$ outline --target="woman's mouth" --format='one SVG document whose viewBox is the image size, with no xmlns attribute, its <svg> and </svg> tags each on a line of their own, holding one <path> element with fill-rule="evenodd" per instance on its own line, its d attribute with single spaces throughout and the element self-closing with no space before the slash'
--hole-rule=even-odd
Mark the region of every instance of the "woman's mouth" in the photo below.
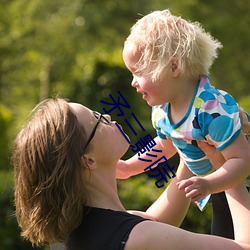
<svg viewBox="0 0 250 250">
<path fill-rule="evenodd" d="M 121 130 L 123 131 L 123 127 L 118 123 L 117 123 Z"/>
</svg>

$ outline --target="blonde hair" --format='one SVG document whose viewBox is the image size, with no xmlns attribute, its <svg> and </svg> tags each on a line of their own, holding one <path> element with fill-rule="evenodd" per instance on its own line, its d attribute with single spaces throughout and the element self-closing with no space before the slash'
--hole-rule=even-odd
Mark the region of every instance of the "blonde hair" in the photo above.
<svg viewBox="0 0 250 250">
<path fill-rule="evenodd" d="M 86 135 L 84 129 L 78 122 L 77 118 L 71 111 L 67 102 L 62 99 L 50 99 L 43 102 L 37 106 L 32 117 L 25 127 L 19 133 L 14 143 L 13 160 L 15 175 L 15 196 L 16 214 L 18 222 L 22 230 L 22 236 L 29 240 L 34 245 L 43 245 L 47 243 L 60 242 L 64 241 L 72 230 L 78 226 L 82 219 L 83 207 L 87 195 L 84 186 L 84 178 L 83 174 L 84 168 L 82 160 L 83 150 L 86 140 Z"/>
<path fill-rule="evenodd" d="M 214 60 L 217 56 L 217 49 L 222 47 L 221 43 L 215 39 L 208 33 L 207 34 L 198 22 L 189 22 L 179 17 L 172 15 L 169 10 L 164 10 L 162 11 L 155 11 L 143 17 L 135 23 L 125 43 L 131 42 L 142 54 L 138 64 L 138 72 L 146 71 L 148 73 L 152 75 L 152 79 L 153 81 L 159 78 L 164 74 L 164 70 L 168 65 L 173 57 L 178 58 L 178 66 L 182 75 L 186 75 L 191 78 L 196 78 L 200 75 L 209 73 L 209 70 Z M 148 65 L 153 64 L 153 69 Z"/>
</svg>

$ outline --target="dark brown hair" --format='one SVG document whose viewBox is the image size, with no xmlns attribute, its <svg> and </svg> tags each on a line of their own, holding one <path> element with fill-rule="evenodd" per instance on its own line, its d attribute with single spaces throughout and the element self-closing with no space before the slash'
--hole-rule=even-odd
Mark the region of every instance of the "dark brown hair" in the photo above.
<svg viewBox="0 0 250 250">
<path fill-rule="evenodd" d="M 86 142 L 86 136 L 84 128 L 80 126 L 77 118 L 71 110 L 67 102 L 63 99 L 48 99 L 39 104 L 34 111 L 32 117 L 23 129 L 19 133 L 14 143 L 13 157 L 13 161 L 15 173 L 15 196 L 16 214 L 18 222 L 22 230 L 22 236 L 29 240 L 34 245 L 43 245 L 47 243 L 57 242 L 61 242 L 65 240 L 70 232 L 79 225 L 82 219 L 83 206 L 85 203 L 87 195 L 84 186 L 84 176 L 83 174 L 85 166 L 82 158 L 84 146 Z"/>
</svg>

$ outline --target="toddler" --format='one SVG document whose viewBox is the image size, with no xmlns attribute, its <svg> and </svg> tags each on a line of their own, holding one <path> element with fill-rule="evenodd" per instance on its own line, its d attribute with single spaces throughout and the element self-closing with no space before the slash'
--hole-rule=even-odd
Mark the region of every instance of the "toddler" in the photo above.
<svg viewBox="0 0 250 250">
<path fill-rule="evenodd" d="M 181 158 L 189 169 L 195 176 L 179 182 L 178 187 L 184 190 L 187 197 L 197 202 L 202 210 L 212 194 L 221 192 L 238 184 L 247 179 L 250 173 L 250 152 L 248 144 L 241 130 L 241 123 L 239 117 L 239 110 L 237 104 L 231 95 L 224 91 L 216 89 L 211 83 L 209 75 L 209 70 L 214 60 L 217 56 L 217 50 L 222 47 L 221 43 L 204 30 L 198 22 L 193 23 L 171 14 L 169 10 L 153 12 L 143 17 L 132 27 L 131 32 L 124 44 L 123 57 L 126 66 L 133 75 L 132 85 L 142 97 L 152 108 L 152 122 L 158 136 L 158 141 L 171 140 Z M 225 162 L 217 171 L 213 171 L 211 164 L 204 153 L 197 145 L 200 140 L 215 146 L 223 155 Z M 131 165 L 128 159 L 126 171 L 133 173 L 132 167 L 136 165 L 136 160 Z M 142 163 L 137 162 L 136 173 L 143 172 L 144 167 Z M 164 153 L 169 149 L 165 148 Z M 165 145 L 163 141 L 160 145 Z"/>
</svg>

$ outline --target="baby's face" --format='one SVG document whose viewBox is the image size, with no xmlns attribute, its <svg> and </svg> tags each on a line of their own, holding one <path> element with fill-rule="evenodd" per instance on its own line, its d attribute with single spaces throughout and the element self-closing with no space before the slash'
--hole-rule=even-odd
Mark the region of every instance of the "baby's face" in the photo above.
<svg viewBox="0 0 250 250">
<path fill-rule="evenodd" d="M 131 86 L 135 88 L 138 93 L 142 94 L 142 98 L 146 101 L 149 106 L 153 106 L 160 105 L 168 101 L 168 97 L 166 96 L 168 83 L 168 75 L 166 74 L 164 79 L 159 79 L 153 82 L 152 79 L 152 74 L 147 72 L 152 72 L 152 69 L 141 71 L 138 68 L 138 63 L 141 57 L 141 53 L 136 46 L 129 42 L 125 44 L 123 51 L 123 59 L 125 64 L 128 69 L 132 74 L 133 78 L 131 84 Z M 150 63 L 149 66 L 150 68 Z"/>
</svg>

